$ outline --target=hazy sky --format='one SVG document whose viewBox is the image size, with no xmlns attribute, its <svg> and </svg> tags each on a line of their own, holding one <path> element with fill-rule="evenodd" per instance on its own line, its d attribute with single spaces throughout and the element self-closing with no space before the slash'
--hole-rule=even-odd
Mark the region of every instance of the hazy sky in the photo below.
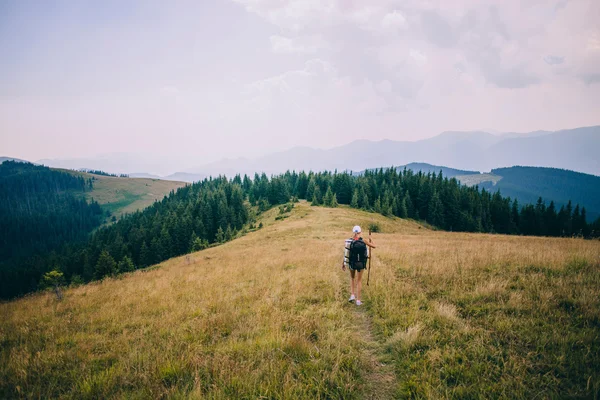
<svg viewBox="0 0 600 400">
<path fill-rule="evenodd" d="M 122 152 L 164 157 L 166 165 L 181 169 L 225 157 L 254 156 L 299 145 L 329 147 L 360 139 L 417 140 L 448 130 L 489 129 L 499 131 L 553 130 L 600 124 L 600 0 L 520 1 L 443 0 L 437 1 L 336 0 L 134 1 L 52 1 L 4 0 L 0 2 L 0 154 L 27 159 L 88 157 L 105 153 Z"/>
</svg>

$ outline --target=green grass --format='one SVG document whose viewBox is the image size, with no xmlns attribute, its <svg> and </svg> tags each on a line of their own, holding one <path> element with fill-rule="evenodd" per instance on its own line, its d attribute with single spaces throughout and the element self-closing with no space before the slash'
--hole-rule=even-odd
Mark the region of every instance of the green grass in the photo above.
<svg viewBox="0 0 600 400">
<path fill-rule="evenodd" d="M 103 204 L 102 203 L 102 208 L 108 211 L 114 215 L 119 215 L 123 213 L 121 210 L 131 209 L 135 208 L 135 203 L 140 204 L 140 201 L 144 198 L 143 194 L 127 192 L 128 191 L 124 191 L 118 194 L 117 200 Z M 93 192 L 88 196 L 93 198 L 94 194 Z M 138 208 L 142 206 L 138 206 Z"/>
</svg>

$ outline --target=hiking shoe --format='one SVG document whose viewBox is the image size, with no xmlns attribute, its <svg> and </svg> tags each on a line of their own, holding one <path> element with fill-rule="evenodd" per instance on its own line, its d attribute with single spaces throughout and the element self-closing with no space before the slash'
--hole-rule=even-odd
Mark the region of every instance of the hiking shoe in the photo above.
<svg viewBox="0 0 600 400">
<path fill-rule="evenodd" d="M 362 304 L 363 303 L 359 300 L 356 300 L 356 304 L 357 306 L 361 306 Z"/>
<path fill-rule="evenodd" d="M 355 301 L 355 296 L 353 295 L 351 295 L 348 301 L 351 303 Z"/>
</svg>

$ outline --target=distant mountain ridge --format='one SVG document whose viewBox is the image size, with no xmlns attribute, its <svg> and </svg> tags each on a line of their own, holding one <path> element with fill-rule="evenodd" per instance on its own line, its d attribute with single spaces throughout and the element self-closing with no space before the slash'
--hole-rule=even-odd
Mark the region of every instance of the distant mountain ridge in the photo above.
<svg viewBox="0 0 600 400">
<path fill-rule="evenodd" d="M 211 176 L 261 173 L 276 174 L 291 170 L 319 171 L 328 170 L 351 170 L 358 171 L 393 165 L 404 165 L 415 162 L 449 166 L 454 169 L 472 171 L 489 171 L 495 168 L 517 165 L 527 165 L 566 169 L 600 176 L 600 158 L 596 154 L 600 148 L 600 125 L 556 131 L 535 131 L 527 133 L 510 133 L 494 134 L 484 131 L 448 131 L 431 138 L 413 142 L 388 140 L 375 141 L 359 140 L 329 149 L 318 149 L 305 146 L 296 147 L 254 159 L 240 158 L 222 160 L 182 170 L 161 179 L 195 181 Z M 134 156 L 117 154 L 112 157 L 99 157 L 95 159 L 41 160 L 37 162 L 54 167 L 71 168 L 93 168 L 115 173 L 129 173 L 143 171 L 142 165 L 151 165 L 142 159 L 138 163 Z"/>
<path fill-rule="evenodd" d="M 280 173 L 288 170 L 360 170 L 376 168 L 386 165 L 403 165 L 414 162 L 451 166 L 456 169 L 475 171 L 489 171 L 494 168 L 516 165 L 529 165 L 567 169 L 596 175 L 600 175 L 600 158 L 596 153 L 600 146 L 600 126 L 594 126 L 553 132 L 537 131 L 524 134 L 511 133 L 496 135 L 481 131 L 467 132 L 445 132 L 432 138 L 414 142 L 387 140 L 377 141 L 358 140 L 345 145 L 325 150 L 306 147 L 297 147 L 284 151 L 275 153 L 253 160 L 242 159 L 224 160 L 189 169 L 185 171 L 207 175 L 263 172 L 270 174 Z"/>
<path fill-rule="evenodd" d="M 1 164 L 6 161 L 13 161 L 25 163 L 29 163 L 29 161 L 16 158 L 8 157 L 0 157 L 0 164 Z"/>
</svg>

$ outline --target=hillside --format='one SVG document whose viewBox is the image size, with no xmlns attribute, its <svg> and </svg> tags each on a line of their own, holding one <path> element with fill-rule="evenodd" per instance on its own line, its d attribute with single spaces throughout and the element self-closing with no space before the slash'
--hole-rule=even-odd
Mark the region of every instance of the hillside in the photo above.
<svg viewBox="0 0 600 400">
<path fill-rule="evenodd" d="M 459 170 L 452 168 L 424 163 L 410 163 L 408 164 L 395 167 L 398 172 L 402 172 L 404 169 L 411 170 L 416 173 L 420 171 L 426 174 L 430 173 L 438 175 L 441 170 L 443 177 L 447 178 L 458 177 L 465 179 L 467 179 L 472 176 L 479 176 L 481 172 L 477 171 L 473 171 Z M 375 171 L 378 169 L 370 169 L 370 171 Z M 359 174 L 365 173 L 364 171 L 360 171 Z"/>
<path fill-rule="evenodd" d="M 29 161 L 24 160 L 16 158 L 8 157 L 0 157 L 0 164 L 4 163 L 6 161 L 11 161 L 23 163 L 29 163 Z"/>
<path fill-rule="evenodd" d="M 503 178 L 501 176 L 490 173 L 484 173 L 480 174 L 458 175 L 454 177 L 464 185 L 471 186 L 481 185 L 488 182 L 492 186 L 490 190 L 494 191 L 496 190 L 493 186 L 497 184 L 497 182 Z"/>
<path fill-rule="evenodd" d="M 84 200 L 85 192 L 90 188 L 84 178 L 38 165 L 12 161 L 4 161 L 0 167 L 0 299 L 13 297 L 35 289 L 41 275 L 41 257 L 48 256 L 49 264 L 57 265 L 56 252 L 66 243 L 75 244 L 86 240 L 90 232 L 102 223 L 103 213 L 98 203 Z"/>
<path fill-rule="evenodd" d="M 558 208 L 566 205 L 570 199 L 573 205 L 577 204 L 586 208 L 588 221 L 592 221 L 600 216 L 600 177 L 572 171 L 552 168 L 514 166 L 516 167 L 493 169 L 490 174 L 457 176 L 458 181 L 469 186 L 476 185 L 491 191 L 500 190 L 503 196 L 507 196 L 518 199 L 520 204 L 535 204 L 540 196 L 548 203 L 552 199 Z"/>
<path fill-rule="evenodd" d="M 162 200 L 164 196 L 169 194 L 170 192 L 186 185 L 184 182 L 143 178 L 126 178 L 98 175 L 66 170 L 75 174 L 80 175 L 87 179 L 92 177 L 93 181 L 93 190 L 85 193 L 88 200 L 93 199 L 98 202 L 101 206 L 117 219 L 126 213 L 131 213 L 145 208 L 151 205 L 158 200 Z"/>
<path fill-rule="evenodd" d="M 66 290 L 60 303 L 51 293 L 41 293 L 0 305 L 0 397 L 131 398 L 183 397 L 202 398 L 464 398 L 481 396 L 514 398 L 553 397 L 592 398 L 600 393 L 600 343 L 596 340 L 600 332 L 600 241 L 591 241 L 429 231 L 416 223 L 345 208 L 310 207 L 306 202 L 297 204 L 287 219 L 276 221 L 277 209 L 263 215 L 264 228 L 223 245 L 161 263 L 156 267 Z M 342 242 L 356 222 L 365 227 L 376 222 L 383 233 L 373 235 L 376 244 L 369 287 L 364 286 L 364 308 L 348 304 L 348 275 L 340 270 Z"/>
</svg>

